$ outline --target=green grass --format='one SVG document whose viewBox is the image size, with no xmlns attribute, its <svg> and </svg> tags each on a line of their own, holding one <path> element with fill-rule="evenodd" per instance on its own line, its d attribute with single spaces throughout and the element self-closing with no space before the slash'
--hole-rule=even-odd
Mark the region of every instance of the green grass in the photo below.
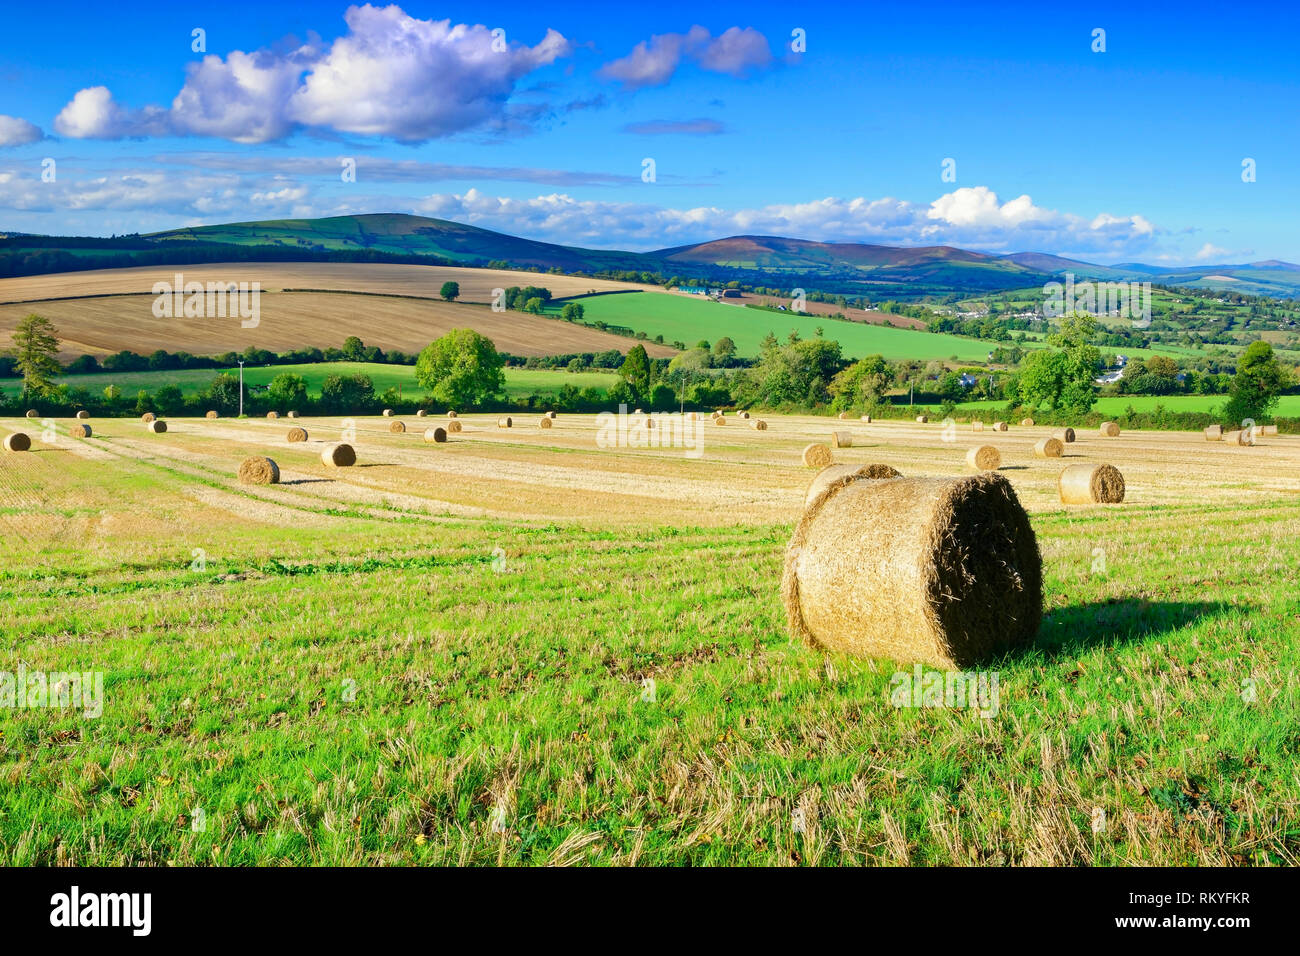
<svg viewBox="0 0 1300 956">
<path fill-rule="evenodd" d="M 288 373 L 301 375 L 307 382 L 309 394 L 318 395 L 323 381 L 329 375 L 367 375 L 373 382 L 377 393 L 399 385 L 405 395 L 419 395 L 423 391 L 416 383 L 413 366 L 372 363 L 339 362 L 327 363 L 257 367 L 246 366 L 243 373 L 246 385 L 267 385 L 278 375 Z M 239 371 L 237 367 L 227 370 L 210 369 L 122 373 L 105 373 L 65 376 L 58 382 L 99 394 L 109 384 L 116 384 L 125 396 L 132 396 L 141 390 L 153 392 L 166 383 L 179 385 L 186 394 L 196 394 L 206 389 L 214 377 L 224 371 L 237 375 Z M 617 381 L 616 373 L 595 371 L 571 373 L 563 370 L 506 368 L 506 392 L 509 398 L 557 392 L 567 384 L 580 389 L 591 387 L 606 389 Z M 20 379 L 0 380 L 0 389 L 15 395 L 20 389 Z"/>
<path fill-rule="evenodd" d="M 1137 412 L 1150 412 L 1160 405 L 1172 412 L 1210 412 L 1222 407 L 1227 400 L 1226 396 L 1179 395 L 1175 396 L 1106 396 L 1099 398 L 1093 410 L 1104 414 L 1121 413 L 1131 405 Z M 1300 417 L 1300 395 L 1282 395 L 1272 414 L 1281 417 Z M 979 401 L 963 403 L 957 407 L 964 410 L 1005 408 L 1006 401 Z"/>
</svg>

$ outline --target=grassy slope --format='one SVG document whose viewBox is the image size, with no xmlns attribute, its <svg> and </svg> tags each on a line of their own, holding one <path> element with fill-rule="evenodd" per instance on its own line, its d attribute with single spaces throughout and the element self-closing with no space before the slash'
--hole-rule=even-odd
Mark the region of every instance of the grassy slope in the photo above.
<svg viewBox="0 0 1300 956">
<path fill-rule="evenodd" d="M 413 367 L 375 363 L 338 362 L 332 363 L 254 367 L 245 367 L 244 378 L 247 385 L 267 385 L 279 374 L 290 373 L 304 376 L 311 394 L 318 394 L 324 378 L 333 374 L 345 375 L 364 374 L 372 379 L 377 393 L 395 385 L 401 386 L 405 394 L 417 394 L 421 391 L 415 380 Z M 203 391 L 221 370 L 192 370 L 98 374 L 65 376 L 60 383 L 97 393 L 110 384 L 116 384 L 128 397 L 141 390 L 154 391 L 164 384 L 178 384 L 187 395 Z M 618 379 L 614 373 L 594 372 L 570 373 L 560 370 L 507 368 L 506 373 L 506 392 L 511 397 L 558 392 L 563 386 L 608 388 Z M 19 379 L 0 380 L 0 390 L 15 393 L 21 389 Z M 238 367 L 227 371 L 238 375 Z"/>
<path fill-rule="evenodd" d="M 787 639 L 777 589 L 788 526 L 588 530 L 457 519 L 438 524 L 356 518 L 344 529 L 231 527 L 144 535 L 128 556 L 83 549 L 56 534 L 33 560 L 0 555 L 0 628 L 7 657 L 47 671 L 75 665 L 107 672 L 107 709 L 98 721 L 52 711 L 12 711 L 0 725 L 0 861 L 6 864 L 533 863 L 1296 863 L 1300 837 L 1296 627 L 1300 502 L 1245 506 L 1146 506 L 1049 512 L 1034 517 L 1045 560 L 1048 614 L 1037 651 L 1001 662 L 1001 714 L 987 721 L 966 710 L 896 710 L 886 702 L 893 665 L 811 652 Z M 178 490 L 203 489 L 203 480 L 146 461 L 127 475 L 73 457 L 40 486 L 11 488 L 4 513 L 33 513 L 23 495 L 66 500 L 66 518 L 133 501 L 164 509 Z M 1090 571 L 1098 541 L 1109 554 L 1107 574 Z M 207 569 L 190 571 L 192 547 L 209 549 Z M 1094 807 L 1109 815 L 1104 833 L 1089 830 Z M 1254 703 L 1240 696 L 1245 678 L 1258 682 Z M 205 810 L 206 830 L 191 829 L 193 807 Z M 656 701 L 643 701 L 643 679 L 654 678 Z M 494 548 L 508 555 L 504 574 L 493 570 Z"/>
<path fill-rule="evenodd" d="M 1224 405 L 1226 396 L 1107 396 L 1099 399 L 1093 410 L 1103 413 L 1121 413 L 1130 405 L 1139 412 L 1153 411 L 1159 404 L 1174 412 L 1209 412 Z M 1285 395 L 1280 397 L 1279 403 L 1272 413 L 1277 416 L 1288 417 L 1300 417 L 1300 395 Z M 1001 401 L 964 402 L 959 408 L 968 410 L 1003 408 L 1007 404 Z"/>
</svg>

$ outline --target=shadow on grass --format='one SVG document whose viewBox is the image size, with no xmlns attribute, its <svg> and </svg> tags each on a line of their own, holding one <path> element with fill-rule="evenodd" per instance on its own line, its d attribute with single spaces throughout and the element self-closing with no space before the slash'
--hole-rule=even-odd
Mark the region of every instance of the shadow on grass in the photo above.
<svg viewBox="0 0 1300 956">
<path fill-rule="evenodd" d="M 1025 652 L 1039 652 L 1049 659 L 1078 654 L 1094 646 L 1133 643 L 1159 637 L 1203 620 L 1230 613 L 1240 613 L 1240 609 L 1220 601 L 1151 601 L 1139 598 L 1098 601 L 1058 608 L 1045 615 L 1037 639 Z"/>
<path fill-rule="evenodd" d="M 323 478 L 318 479 L 306 479 L 282 480 L 279 484 L 288 485 L 301 485 L 317 483 L 332 483 L 336 479 Z"/>
</svg>

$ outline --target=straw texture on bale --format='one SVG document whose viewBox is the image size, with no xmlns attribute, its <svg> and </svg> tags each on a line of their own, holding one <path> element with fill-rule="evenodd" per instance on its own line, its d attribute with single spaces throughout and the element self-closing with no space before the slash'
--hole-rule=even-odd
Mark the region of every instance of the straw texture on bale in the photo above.
<svg viewBox="0 0 1300 956">
<path fill-rule="evenodd" d="M 723 415 L 718 415 L 713 419 L 713 423 L 718 426 L 726 426 L 726 419 Z"/>
<path fill-rule="evenodd" d="M 298 415 L 297 411 L 293 410 L 287 412 L 287 417 L 290 419 L 297 419 Z"/>
<path fill-rule="evenodd" d="M 750 424 L 756 430 L 767 430 L 768 426 L 765 420 L 757 419 L 753 419 Z"/>
<path fill-rule="evenodd" d="M 928 416 L 924 415 L 918 415 L 915 419 L 917 423 L 928 423 Z"/>
<path fill-rule="evenodd" d="M 551 418 L 547 416 L 543 416 L 539 422 L 539 427 L 545 429 L 549 429 L 553 427 L 553 422 Z"/>
<path fill-rule="evenodd" d="M 802 460 L 805 466 L 821 469 L 832 463 L 833 458 L 830 448 L 824 444 L 814 443 L 806 446 L 802 453 Z"/>
<path fill-rule="evenodd" d="M 1103 422 L 1100 428 L 1100 434 L 1105 437 L 1117 437 L 1120 433 L 1120 428 L 1115 422 Z"/>
<path fill-rule="evenodd" d="M 148 430 L 152 433 L 159 434 L 167 432 L 167 425 L 165 421 L 156 419 L 147 424 Z"/>
<path fill-rule="evenodd" d="M 145 412 L 141 417 L 141 421 L 147 424 L 153 422 L 156 417 L 153 412 Z"/>
<path fill-rule="evenodd" d="M 993 445 L 983 445 L 967 450 L 966 461 L 968 466 L 980 471 L 989 471 L 998 469 L 1001 464 L 1001 456 L 999 450 Z"/>
<path fill-rule="evenodd" d="M 463 428 L 462 423 L 458 420 L 449 420 L 447 426 L 448 433 L 457 433 L 461 432 Z"/>
<path fill-rule="evenodd" d="M 426 417 L 427 412 L 423 409 L 416 410 L 416 417 Z"/>
<path fill-rule="evenodd" d="M 399 420 L 394 420 L 389 427 L 391 433 L 404 433 L 406 429 L 405 423 Z"/>
<path fill-rule="evenodd" d="M 747 411 L 743 411 L 738 414 L 739 418 L 747 420 L 751 417 L 750 413 Z"/>
<path fill-rule="evenodd" d="M 508 417 L 503 417 L 498 419 L 497 426 L 500 428 L 512 428 L 512 418 Z"/>
<path fill-rule="evenodd" d="M 873 463 L 868 465 L 831 464 L 819 471 L 810 484 L 805 496 L 805 508 L 809 505 L 833 482 L 847 476 L 855 476 L 873 480 L 881 480 L 902 477 L 899 472 L 887 464 Z"/>
<path fill-rule="evenodd" d="M 1034 426 L 1035 422 L 1032 418 L 1025 418 L 1019 423 L 1023 426 L 1030 427 Z"/>
<path fill-rule="evenodd" d="M 554 421 L 557 417 L 557 413 L 552 410 L 547 412 L 546 413 L 546 417 Z"/>
<path fill-rule="evenodd" d="M 834 431 L 831 436 L 833 448 L 847 448 L 852 447 L 853 441 L 851 433 L 843 431 Z"/>
<path fill-rule="evenodd" d="M 447 441 L 448 431 L 443 427 L 438 426 L 427 429 L 424 433 L 424 441 L 430 443 L 442 443 Z"/>
<path fill-rule="evenodd" d="M 1067 427 L 1053 432 L 1053 436 L 1062 442 L 1067 444 L 1075 442 L 1075 431 L 1072 427 Z"/>
<path fill-rule="evenodd" d="M 25 417 L 30 419 L 34 419 L 39 417 L 38 411 L 34 409 L 30 409 L 25 413 Z"/>
<path fill-rule="evenodd" d="M 31 442 L 30 438 L 27 434 L 20 432 L 15 432 L 5 436 L 3 440 L 3 447 L 5 451 L 14 452 L 19 452 L 28 451 L 31 446 Z"/>
<path fill-rule="evenodd" d="M 1064 449 L 1064 443 L 1054 437 L 1047 437 L 1038 441 L 1034 446 L 1035 455 L 1040 458 L 1058 458 L 1062 457 Z"/>
<path fill-rule="evenodd" d="M 981 421 L 974 421 L 971 423 L 973 432 L 982 432 L 984 428 L 984 423 Z"/>
<path fill-rule="evenodd" d="M 354 465 L 356 461 L 356 453 L 351 445 L 344 443 L 333 443 L 322 450 L 321 458 L 324 465 L 334 467 L 346 467 Z"/>
<path fill-rule="evenodd" d="M 1006 422 L 999 421 L 995 421 L 992 426 L 992 430 L 998 432 L 1005 432 L 1008 430 L 1008 426 Z"/>
<path fill-rule="evenodd" d="M 1224 432 L 1222 426 L 1215 424 L 1204 429 L 1204 433 L 1206 441 L 1222 441 Z"/>
<path fill-rule="evenodd" d="M 453 410 L 449 410 L 447 413 L 447 417 L 450 419 L 454 419 L 457 418 L 457 413 Z"/>
<path fill-rule="evenodd" d="M 1061 502 L 1068 504 L 1117 503 L 1124 501 L 1125 487 L 1123 476 L 1115 467 L 1108 464 L 1093 464 L 1081 463 L 1068 466 L 1062 471 L 1058 479 L 1058 488 Z"/>
<path fill-rule="evenodd" d="M 89 412 L 84 410 L 80 410 L 75 414 L 77 419 L 85 420 L 90 418 Z"/>
<path fill-rule="evenodd" d="M 643 410 L 639 407 L 635 409 L 633 414 L 640 415 L 644 414 Z"/>
<path fill-rule="evenodd" d="M 252 456 L 245 459 L 240 465 L 238 471 L 239 482 L 246 484 L 261 485 L 280 483 L 280 471 L 276 462 L 270 458 L 258 456 Z"/>
<path fill-rule="evenodd" d="M 218 412 L 214 410 L 210 410 L 205 414 L 205 418 L 211 420 L 220 418 Z"/>
<path fill-rule="evenodd" d="M 390 417 L 394 414 L 392 409 L 385 408 L 382 412 L 383 417 Z"/>
<path fill-rule="evenodd" d="M 308 433 L 304 428 L 296 426 L 288 430 L 287 437 L 287 442 L 294 443 L 306 442 L 308 439 Z"/>
<path fill-rule="evenodd" d="M 1261 435 L 1278 435 L 1278 426 L 1275 424 L 1267 424 L 1265 425 L 1258 426 Z"/>
<path fill-rule="evenodd" d="M 782 595 L 791 631 L 809 645 L 863 657 L 885 657 L 901 662 L 924 662 L 943 668 L 965 668 L 1032 642 L 1040 626 L 1042 610 L 1042 563 L 1032 526 L 1009 481 L 997 474 L 957 478 L 898 478 L 882 481 L 847 475 L 830 482 L 805 511 L 786 550 Z"/>
<path fill-rule="evenodd" d="M 867 423 L 872 423 L 872 416 L 868 414 L 860 416 L 860 421 Z"/>
<path fill-rule="evenodd" d="M 274 420 L 279 418 L 278 412 L 274 411 L 268 411 L 265 418 Z"/>
<path fill-rule="evenodd" d="M 1253 445 L 1253 438 L 1248 430 L 1237 429 L 1226 432 L 1223 439 L 1227 444 L 1241 446 Z"/>
<path fill-rule="evenodd" d="M 76 438 L 88 438 L 92 436 L 92 428 L 87 424 L 77 423 L 69 427 L 69 436 Z"/>
<path fill-rule="evenodd" d="M 838 418 L 840 420 L 848 420 L 849 416 L 847 411 L 843 411 L 839 413 Z"/>
</svg>

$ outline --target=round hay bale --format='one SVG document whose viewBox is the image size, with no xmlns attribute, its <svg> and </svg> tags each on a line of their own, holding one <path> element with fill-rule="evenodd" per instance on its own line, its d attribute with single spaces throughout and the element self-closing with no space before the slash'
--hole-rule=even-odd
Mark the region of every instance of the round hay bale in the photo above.
<svg viewBox="0 0 1300 956">
<path fill-rule="evenodd" d="M 1000 421 L 995 421 L 991 427 L 994 432 L 1004 432 L 1008 431 L 1008 426 L 1006 422 Z"/>
<path fill-rule="evenodd" d="M 298 413 L 294 410 L 290 410 L 292 411 L 287 412 L 287 418 L 291 419 L 295 419 L 298 417 Z"/>
<path fill-rule="evenodd" d="M 447 419 L 453 419 L 457 418 L 457 413 L 453 410 L 449 410 L 447 413 Z"/>
<path fill-rule="evenodd" d="M 847 411 L 843 411 L 838 414 L 838 420 L 848 420 L 849 416 Z"/>
<path fill-rule="evenodd" d="M 158 434 L 167 432 L 167 425 L 165 421 L 159 419 L 155 419 L 147 424 L 147 428 L 151 433 Z"/>
<path fill-rule="evenodd" d="M 69 426 L 69 436 L 76 438 L 88 438 L 92 436 L 92 428 L 87 424 L 77 423 Z"/>
<path fill-rule="evenodd" d="M 330 467 L 346 467 L 354 465 L 356 461 L 356 453 L 352 446 L 346 443 L 335 443 L 327 446 L 322 450 L 321 457 L 323 464 Z"/>
<path fill-rule="evenodd" d="M 719 415 L 713 419 L 713 423 L 717 426 L 725 426 L 727 423 L 726 417 Z"/>
<path fill-rule="evenodd" d="M 969 467 L 981 471 L 995 471 L 1001 466 L 1001 456 L 999 450 L 994 446 L 988 444 L 969 449 L 966 455 L 966 462 Z"/>
<path fill-rule="evenodd" d="M 1031 644 L 1039 628 L 1042 614 L 1042 564 L 1033 528 L 1008 479 L 996 474 L 960 478 L 903 478 L 876 481 L 848 475 L 831 482 L 806 509 L 787 547 L 781 593 L 791 631 L 809 645 L 866 657 L 885 657 L 901 662 L 921 662 L 956 670 L 994 658 L 1011 648 Z"/>
<path fill-rule="evenodd" d="M 25 413 L 25 417 L 30 419 L 34 419 L 39 417 L 38 411 L 34 409 L 30 409 Z"/>
<path fill-rule="evenodd" d="M 686 420 L 693 422 L 698 420 L 699 416 L 697 412 L 690 412 L 686 413 Z"/>
<path fill-rule="evenodd" d="M 426 412 L 423 408 L 416 411 L 416 417 L 426 417 Z"/>
<path fill-rule="evenodd" d="M 1224 433 L 1222 426 L 1215 424 L 1204 429 L 1204 436 L 1207 441 L 1222 441 Z"/>
<path fill-rule="evenodd" d="M 765 420 L 757 419 L 753 419 L 750 423 L 751 427 L 756 430 L 767 430 L 768 426 Z"/>
<path fill-rule="evenodd" d="M 240 465 L 238 471 L 239 482 L 246 484 L 261 485 L 280 483 L 280 471 L 276 462 L 270 458 L 259 456 L 252 456 L 245 459 Z"/>
<path fill-rule="evenodd" d="M 747 420 L 751 418 L 751 414 L 747 411 L 742 411 L 738 413 L 738 417 L 742 419 Z"/>
<path fill-rule="evenodd" d="M 852 447 L 853 441 L 851 433 L 844 431 L 834 431 L 831 436 L 833 448 L 847 448 Z"/>
<path fill-rule="evenodd" d="M 287 437 L 287 441 L 291 443 L 299 443 L 308 441 L 308 433 L 304 428 L 296 426 L 288 430 Z"/>
<path fill-rule="evenodd" d="M 392 417 L 394 413 L 392 409 L 385 408 L 382 412 L 383 417 Z"/>
<path fill-rule="evenodd" d="M 145 412 L 141 417 L 141 421 L 146 424 L 148 424 L 156 420 L 156 416 L 151 412 Z"/>
<path fill-rule="evenodd" d="M 449 420 L 446 427 L 449 433 L 457 433 L 462 432 L 463 427 L 461 422 L 458 420 Z"/>
<path fill-rule="evenodd" d="M 550 429 L 553 425 L 553 420 L 547 416 L 543 416 L 539 421 L 539 427 L 545 429 Z"/>
<path fill-rule="evenodd" d="M 428 443 L 445 443 L 448 439 L 448 433 L 447 429 L 441 426 L 436 426 L 425 430 L 424 435 L 424 441 Z"/>
<path fill-rule="evenodd" d="M 274 411 L 268 411 L 266 414 L 266 418 L 270 420 L 274 420 L 279 418 L 278 412 Z"/>
<path fill-rule="evenodd" d="M 711 418 L 715 419 L 722 416 L 722 412 L 716 410 L 710 413 Z"/>
<path fill-rule="evenodd" d="M 917 423 L 923 424 L 928 423 L 928 415 L 918 415 L 915 419 Z"/>
<path fill-rule="evenodd" d="M 972 431 L 975 432 L 982 432 L 984 429 L 984 423 L 981 421 L 974 421 L 971 423 Z"/>
<path fill-rule="evenodd" d="M 806 446 L 802 453 L 803 464 L 808 467 L 821 469 L 831 464 L 833 460 L 832 452 L 826 444 L 814 443 Z"/>
<path fill-rule="evenodd" d="M 867 423 L 871 423 L 873 419 L 870 414 L 867 414 L 860 416 L 860 421 Z"/>
<path fill-rule="evenodd" d="M 880 463 L 873 463 L 868 465 L 831 464 L 819 471 L 810 484 L 805 496 L 805 508 L 811 504 L 831 482 L 850 475 L 873 480 L 883 480 L 901 477 L 901 473 L 890 466 Z"/>
<path fill-rule="evenodd" d="M 86 420 L 90 418 L 89 412 L 84 410 L 79 410 L 76 414 L 75 418 L 82 420 Z"/>
<path fill-rule="evenodd" d="M 1032 418 L 1025 418 L 1020 422 L 1021 426 L 1030 427 L 1034 426 L 1035 422 Z"/>
<path fill-rule="evenodd" d="M 1062 471 L 1058 479 L 1058 488 L 1061 502 L 1068 504 L 1117 503 L 1124 501 L 1125 487 L 1123 476 L 1115 467 L 1108 464 L 1094 464 L 1082 463 L 1068 466 Z"/>
<path fill-rule="evenodd" d="M 31 439 L 27 434 L 20 432 L 15 432 L 5 436 L 3 440 L 3 447 L 5 451 L 12 452 L 19 452 L 28 451 L 31 446 Z"/>
<path fill-rule="evenodd" d="M 1278 435 L 1278 426 L 1275 424 L 1267 424 L 1259 426 L 1258 425 L 1259 433 L 1265 435 Z"/>
<path fill-rule="evenodd" d="M 1055 437 L 1046 437 L 1038 441 L 1034 446 L 1035 455 L 1040 458 L 1058 458 L 1062 457 L 1064 449 L 1064 443 Z"/>
<path fill-rule="evenodd" d="M 210 420 L 214 420 L 219 418 L 218 412 L 214 410 L 210 410 L 205 413 L 205 418 Z"/>
<path fill-rule="evenodd" d="M 1237 429 L 1226 432 L 1223 439 L 1227 444 L 1239 446 L 1248 446 L 1254 444 L 1254 439 L 1249 430 Z"/>
<path fill-rule="evenodd" d="M 404 433 L 406 429 L 405 423 L 399 420 L 395 420 L 390 423 L 389 429 L 391 433 L 397 434 Z"/>
<path fill-rule="evenodd" d="M 1054 437 L 1066 444 L 1074 442 L 1076 438 L 1074 428 L 1067 427 L 1054 432 L 1052 437 Z"/>
<path fill-rule="evenodd" d="M 512 418 L 508 417 L 503 417 L 498 419 L 497 424 L 498 428 L 512 428 Z"/>
<path fill-rule="evenodd" d="M 1117 437 L 1120 433 L 1120 428 L 1115 422 L 1103 422 L 1099 429 L 1100 433 L 1103 437 Z"/>
<path fill-rule="evenodd" d="M 545 413 L 547 418 L 554 420 L 557 418 L 557 413 L 552 410 Z"/>
</svg>

